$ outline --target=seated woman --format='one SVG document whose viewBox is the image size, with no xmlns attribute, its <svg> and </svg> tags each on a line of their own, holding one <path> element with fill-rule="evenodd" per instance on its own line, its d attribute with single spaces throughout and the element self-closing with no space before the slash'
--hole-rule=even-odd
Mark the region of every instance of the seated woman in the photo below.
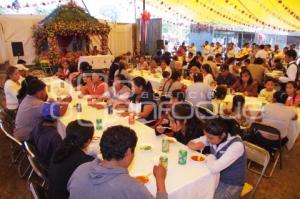
<svg viewBox="0 0 300 199">
<path fill-rule="evenodd" d="M 143 77 L 136 77 L 131 81 L 133 81 L 132 88 L 133 94 L 134 95 L 129 98 L 130 102 L 128 106 L 128 111 L 134 113 L 139 117 L 146 120 L 145 124 L 146 123 L 149 123 L 156 119 L 156 112 L 157 108 L 156 103 L 154 99 L 152 87 L 151 83 L 146 81 Z"/>
<path fill-rule="evenodd" d="M 9 114 L 12 118 L 15 118 L 19 104 L 17 97 L 17 95 L 21 87 L 21 85 L 19 81 L 20 80 L 20 76 L 19 72 L 17 68 L 12 66 L 9 66 L 6 72 L 6 80 L 4 86 L 4 90 L 6 103 L 6 107 Z"/>
<path fill-rule="evenodd" d="M 59 78 L 63 80 L 67 79 L 70 73 L 69 68 L 70 64 L 68 60 L 63 60 L 62 64 L 60 66 L 59 64 L 58 70 L 56 74 Z"/>
<path fill-rule="evenodd" d="M 115 108 L 116 106 L 116 108 L 120 105 L 125 104 L 128 100 L 131 94 L 131 89 L 127 86 L 128 80 L 121 74 L 114 76 L 114 80 L 113 85 L 110 90 L 110 94 L 108 100 L 109 98 L 109 103 L 112 103 Z"/>
<path fill-rule="evenodd" d="M 242 141 L 240 137 L 235 134 L 235 132 L 228 132 L 228 127 L 225 122 L 223 118 L 216 118 L 208 121 L 204 130 L 205 135 L 197 139 L 193 140 L 188 143 L 188 147 L 194 150 L 203 150 L 205 146 L 209 146 L 211 154 L 207 156 L 207 165 L 211 172 L 214 174 L 220 173 L 220 181 L 218 186 L 215 192 L 214 199 L 223 199 L 226 194 L 226 198 L 235 199 L 239 198 L 245 182 L 246 178 L 246 168 L 247 160 L 246 155 L 245 148 Z"/>
<path fill-rule="evenodd" d="M 204 64 L 201 66 L 201 70 L 203 77 L 203 83 L 209 86 L 213 87 L 215 84 L 215 83 L 212 70 L 209 64 Z"/>
<path fill-rule="evenodd" d="M 85 91 L 88 87 L 92 87 L 93 86 L 92 77 L 93 71 L 86 71 L 84 72 L 83 72 L 81 77 L 82 77 L 81 83 L 78 85 L 77 86 L 77 90 L 80 90 L 83 94 Z"/>
<path fill-rule="evenodd" d="M 30 76 L 28 76 L 22 81 L 21 86 L 21 87 L 18 92 L 17 97 L 19 104 L 21 104 L 22 100 L 26 97 L 27 93 L 28 86 L 31 80 L 34 80 L 39 79 L 37 77 L 29 75 Z"/>
<path fill-rule="evenodd" d="M 231 88 L 232 91 L 235 92 L 240 92 L 244 94 L 246 96 L 257 96 L 257 86 L 258 86 L 257 82 L 253 80 L 252 76 L 249 70 L 245 69 L 243 69 L 240 74 L 240 78 L 236 80 L 236 81 L 232 87 Z"/>
<path fill-rule="evenodd" d="M 94 134 L 94 128 L 92 122 L 84 120 L 76 120 L 69 123 L 66 129 L 66 137 L 58 147 L 51 160 L 48 174 L 49 180 L 48 187 L 49 185 L 49 193 L 51 198 L 68 199 L 69 195 L 67 188 L 68 181 L 72 174 L 76 169 L 76 168 L 82 164 L 93 160 L 94 158 L 92 156 L 86 155 L 85 151 L 90 143 Z"/>
<path fill-rule="evenodd" d="M 139 59 L 139 63 L 137 65 L 137 69 L 140 70 L 147 70 L 148 68 L 148 64 L 146 60 L 145 62 L 145 59 L 142 55 Z"/>
<path fill-rule="evenodd" d="M 156 133 L 156 135 L 165 134 L 172 137 L 177 138 L 175 139 L 183 144 L 187 144 L 190 141 L 199 137 L 203 135 L 203 126 L 202 122 L 198 119 L 196 114 L 194 114 L 194 110 L 191 104 L 187 103 L 179 103 L 174 105 L 174 107 L 173 111 L 169 113 L 168 119 L 168 123 L 163 123 L 155 127 Z"/>
<path fill-rule="evenodd" d="M 170 96 L 173 91 L 179 89 L 183 89 L 183 84 L 180 82 L 181 78 L 181 73 L 177 71 L 173 71 L 173 73 L 172 73 L 170 78 L 166 81 L 162 88 L 162 95 L 165 95 Z"/>
<path fill-rule="evenodd" d="M 285 89 L 288 96 L 287 100 L 286 101 L 286 105 L 289 106 L 294 106 L 298 107 L 300 104 L 300 95 L 297 94 L 297 87 L 295 82 L 294 82 L 291 81 L 286 83 L 286 87 Z"/>
<path fill-rule="evenodd" d="M 103 80 L 105 80 L 104 75 L 97 73 L 94 72 L 92 75 L 92 84 L 90 85 L 88 85 L 82 90 L 82 94 L 87 95 L 91 95 L 93 99 L 94 98 L 100 99 L 100 100 L 108 95 L 108 84 Z"/>
<path fill-rule="evenodd" d="M 286 144 L 288 140 L 287 136 L 289 129 L 290 122 L 293 120 L 297 120 L 297 113 L 295 107 L 289 107 L 284 105 L 289 95 L 281 91 L 276 91 L 273 96 L 273 103 L 269 104 L 265 106 L 262 112 L 262 123 L 276 128 L 280 131 L 281 137 L 281 144 L 284 145 Z M 248 140 L 253 143 L 258 145 L 266 149 L 271 152 L 273 147 L 278 147 L 278 137 L 264 132 L 260 132 L 255 134 L 250 134 Z"/>
<path fill-rule="evenodd" d="M 130 76 L 126 70 L 126 64 L 125 62 L 121 60 L 119 63 L 118 69 L 116 71 L 114 75 L 114 76 L 122 74 L 120 75 L 122 75 L 127 79 L 131 79 Z"/>
<path fill-rule="evenodd" d="M 169 119 L 168 121 L 169 114 L 171 111 L 172 106 L 173 106 L 178 103 L 183 102 L 185 102 L 186 96 L 184 91 L 177 89 L 176 91 L 175 89 L 172 93 L 171 99 L 167 98 L 161 99 L 159 106 L 159 112 L 160 110 L 158 117 L 159 118 L 156 122 L 155 127 L 161 125 L 168 125 L 169 123 Z"/>
</svg>

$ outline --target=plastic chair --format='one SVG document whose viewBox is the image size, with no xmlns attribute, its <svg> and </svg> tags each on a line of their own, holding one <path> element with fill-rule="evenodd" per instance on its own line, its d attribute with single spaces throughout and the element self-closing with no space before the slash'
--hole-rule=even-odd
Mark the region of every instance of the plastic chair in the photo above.
<svg viewBox="0 0 300 199">
<path fill-rule="evenodd" d="M 30 142 L 26 141 L 24 141 L 24 145 L 27 152 L 27 156 L 29 161 L 32 168 L 32 169 L 28 178 L 28 182 L 30 182 L 34 172 L 42 181 L 42 182 L 41 186 L 44 188 L 48 180 L 47 175 L 47 171 L 46 167 L 42 165 L 38 158 L 36 154 L 36 150 L 34 146 Z"/>
<path fill-rule="evenodd" d="M 244 141 L 245 148 L 247 156 L 247 158 L 249 161 L 248 165 L 248 169 L 251 171 L 255 171 L 255 173 L 260 174 L 260 175 L 256 182 L 254 186 L 250 185 L 252 184 L 245 183 L 241 194 L 241 197 L 244 197 L 250 193 L 251 193 L 249 197 L 251 199 L 253 198 L 257 188 L 263 176 L 264 176 L 270 160 L 270 155 L 268 151 L 258 146 L 253 144 L 246 141 Z M 250 162 L 254 162 L 257 164 L 261 165 L 263 168 L 261 171 L 250 169 L 249 166 L 252 163 Z"/>
<path fill-rule="evenodd" d="M 29 187 L 31 192 L 34 199 L 46 199 L 48 198 L 46 192 L 46 190 L 41 186 L 37 183 L 35 182 L 31 182 Z"/>
<path fill-rule="evenodd" d="M 197 106 L 196 109 L 198 116 L 200 116 L 201 119 L 206 120 L 212 119 L 216 117 L 218 117 L 215 113 L 210 110 L 209 109 L 202 106 Z"/>
<path fill-rule="evenodd" d="M 30 170 L 30 165 L 25 160 L 26 154 L 22 143 L 12 136 L 12 133 L 8 133 L 8 131 L 4 126 L 4 122 L 1 118 L 0 121 L 0 128 L 5 135 L 10 141 L 11 154 L 11 158 L 12 164 L 19 164 L 17 165 L 18 173 L 20 178 L 24 178 L 29 170 Z M 26 168 L 24 169 L 23 170 L 23 165 Z"/>
<path fill-rule="evenodd" d="M 272 168 L 269 174 L 267 175 L 263 175 L 266 177 L 272 177 L 273 173 L 278 162 L 279 160 L 280 165 L 280 169 L 282 169 L 282 158 L 281 135 L 279 130 L 271 126 L 266 125 L 261 123 L 253 123 L 250 128 L 250 133 L 259 133 L 260 131 L 266 133 L 277 136 L 278 138 L 277 143 L 278 141 L 278 147 L 273 147 L 272 150 L 273 150 L 275 155 L 274 156 L 275 160 L 272 166 Z M 276 154 L 277 152 L 277 156 Z"/>
</svg>

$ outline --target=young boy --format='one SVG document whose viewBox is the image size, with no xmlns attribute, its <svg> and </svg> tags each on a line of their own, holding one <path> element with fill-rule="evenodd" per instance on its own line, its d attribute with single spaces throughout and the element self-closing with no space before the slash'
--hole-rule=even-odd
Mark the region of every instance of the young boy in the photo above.
<svg viewBox="0 0 300 199">
<path fill-rule="evenodd" d="M 274 88 L 274 80 L 272 78 L 268 78 L 265 82 L 265 88 L 260 91 L 259 96 L 260 97 L 264 97 L 268 102 L 272 102 L 274 92 L 277 91 Z"/>
</svg>

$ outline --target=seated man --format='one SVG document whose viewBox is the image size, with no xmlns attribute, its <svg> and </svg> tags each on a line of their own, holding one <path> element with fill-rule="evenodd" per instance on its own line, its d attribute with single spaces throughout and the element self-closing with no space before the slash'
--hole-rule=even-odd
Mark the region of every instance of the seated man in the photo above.
<svg viewBox="0 0 300 199">
<path fill-rule="evenodd" d="M 37 155 L 40 160 L 45 166 L 49 166 L 50 160 L 53 154 L 58 146 L 62 141 L 62 140 L 57 130 L 57 126 L 56 119 L 59 117 L 60 113 L 60 108 L 59 104 L 55 103 L 56 102 L 50 103 L 45 102 L 43 106 L 42 111 L 42 118 L 43 118 L 42 122 L 37 125 L 33 130 L 31 133 L 31 139 L 37 150 Z"/>
<path fill-rule="evenodd" d="M 114 198 L 123 199 L 127 198 L 134 199 L 149 199 L 153 197 L 144 185 L 128 174 L 128 168 L 134 157 L 134 152 L 137 141 L 137 137 L 134 131 L 127 127 L 119 126 L 113 126 L 104 131 L 100 143 L 100 149 L 103 157 L 103 161 L 97 160 L 83 164 L 76 169 L 69 180 L 68 185 L 68 189 L 70 193 L 70 199 L 83 199 Z M 156 198 L 163 199 L 168 198 L 165 186 L 166 169 L 160 165 L 161 166 L 154 166 L 153 171 L 155 178 L 156 178 L 157 192 Z"/>
<path fill-rule="evenodd" d="M 30 134 L 36 125 L 42 121 L 42 116 L 41 114 L 43 106 L 48 97 L 46 89 L 46 84 L 40 80 L 36 79 L 32 79 L 29 83 L 26 97 L 22 101 L 17 112 L 15 124 L 14 137 L 21 141 L 30 140 Z M 72 100 L 69 96 L 60 102 L 60 116 L 64 115 L 67 109 L 68 103 Z"/>
</svg>

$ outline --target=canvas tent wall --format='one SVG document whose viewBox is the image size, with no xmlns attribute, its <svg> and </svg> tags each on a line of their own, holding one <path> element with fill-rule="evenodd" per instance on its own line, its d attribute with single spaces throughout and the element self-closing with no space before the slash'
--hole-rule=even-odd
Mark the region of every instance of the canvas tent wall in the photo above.
<svg viewBox="0 0 300 199">
<path fill-rule="evenodd" d="M 36 57 L 35 53 L 35 49 L 33 45 L 32 32 L 32 26 L 42 20 L 45 16 L 25 15 L 0 15 L 0 63 L 4 63 L 5 61 L 9 61 L 11 65 L 17 63 L 17 57 L 13 57 L 12 51 L 11 42 L 23 42 L 24 52 L 24 57 L 19 57 L 27 61 L 28 64 L 32 64 Z M 115 57 L 128 51 L 132 52 L 133 41 L 132 36 L 132 24 L 109 24 L 112 29 L 109 35 L 109 47 Z M 94 41 L 96 42 L 99 40 L 95 38 Z"/>
</svg>

